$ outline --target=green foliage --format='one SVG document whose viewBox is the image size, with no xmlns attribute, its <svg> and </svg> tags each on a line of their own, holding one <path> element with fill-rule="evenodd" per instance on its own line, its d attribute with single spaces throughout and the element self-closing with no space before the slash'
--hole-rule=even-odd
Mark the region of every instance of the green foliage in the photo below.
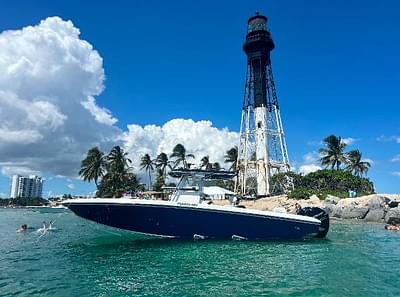
<svg viewBox="0 0 400 297">
<path fill-rule="evenodd" d="M 345 163 L 346 159 L 344 151 L 346 145 L 341 138 L 334 135 L 330 135 L 323 140 L 325 147 L 320 149 L 321 158 L 320 160 L 322 165 L 328 167 L 330 166 L 332 170 L 333 169 L 339 170 L 342 163 Z"/>
<path fill-rule="evenodd" d="M 172 158 L 175 158 L 174 164 L 173 168 L 177 168 L 181 163 L 183 165 L 180 167 L 186 168 L 184 169 L 189 168 L 187 161 L 188 158 L 194 158 L 196 157 L 192 154 L 186 154 L 186 149 L 182 144 L 178 144 L 173 148 L 173 152 L 171 155 Z"/>
<path fill-rule="evenodd" d="M 271 181 L 271 183 L 272 193 L 276 195 L 277 194 L 281 194 L 290 192 L 294 188 L 300 187 L 303 176 L 294 172 L 289 171 L 291 172 L 283 173 L 278 173 L 272 176 Z"/>
<path fill-rule="evenodd" d="M 144 191 L 144 185 L 140 184 L 139 180 L 135 174 L 129 172 L 121 175 L 110 172 L 105 175 L 100 184 L 98 190 L 96 194 L 97 197 L 110 198 L 117 198 L 122 197 L 124 193 L 135 193 L 139 191 Z"/>
<path fill-rule="evenodd" d="M 82 160 L 81 164 L 81 168 L 79 172 L 80 177 L 85 181 L 89 182 L 93 180 L 98 188 L 98 180 L 104 176 L 105 172 L 106 163 L 104 157 L 104 153 L 100 151 L 98 147 L 92 147 L 88 152 L 86 158 Z"/>
<path fill-rule="evenodd" d="M 238 157 L 238 147 L 236 146 L 227 151 L 224 157 L 224 162 L 227 163 L 231 163 L 229 170 L 236 170 Z"/>
<path fill-rule="evenodd" d="M 337 190 L 320 190 L 305 188 L 297 188 L 293 190 L 288 194 L 288 198 L 295 199 L 308 199 L 311 197 L 310 196 L 314 195 L 318 196 L 319 199 L 325 199 L 328 195 L 332 195 L 341 198 L 347 198 L 348 196 L 348 192 Z"/>
<path fill-rule="evenodd" d="M 288 194 L 289 198 L 302 199 L 307 199 L 314 194 L 318 196 L 319 198 L 324 199 L 328 194 L 343 198 L 348 197 L 348 192 L 349 190 L 357 192 L 358 196 L 366 195 L 374 193 L 374 184 L 367 178 L 361 178 L 363 177 L 353 175 L 349 172 L 341 170 L 333 170 L 323 169 L 304 176 L 292 172 L 276 174 L 273 177 L 274 184 L 280 185 L 284 184 L 279 188 L 282 192 L 288 187 L 284 188 L 286 184 L 281 181 L 291 180 L 295 189 Z"/>
<path fill-rule="evenodd" d="M 168 158 L 167 154 L 166 154 L 163 152 L 161 152 L 157 157 L 155 161 L 155 165 L 157 169 L 161 169 L 163 173 L 165 179 L 167 171 L 167 169 L 172 169 L 171 165 L 172 161 L 169 161 Z"/>
<path fill-rule="evenodd" d="M 369 162 L 362 160 L 362 153 L 357 149 L 350 151 L 347 153 L 345 152 L 346 144 L 341 138 L 334 135 L 330 135 L 323 140 L 325 147 L 319 150 L 321 156 L 320 161 L 322 166 L 326 166 L 324 167 L 338 170 L 342 168 L 341 165 L 346 165 L 345 170 L 346 170 L 360 177 L 369 170 L 371 165 Z"/>
<path fill-rule="evenodd" d="M 0 199 L 0 206 L 40 206 L 49 204 L 48 200 L 42 198 L 36 197 L 17 197 L 19 198 Z"/>
<path fill-rule="evenodd" d="M 156 191 L 162 191 L 162 187 L 164 186 L 165 182 L 165 177 L 162 170 L 160 169 L 158 170 L 157 171 L 157 175 L 156 180 L 153 186 L 153 190 Z"/>
<path fill-rule="evenodd" d="M 370 194 L 374 193 L 374 186 L 372 182 L 367 178 L 362 178 L 358 176 L 353 175 L 349 172 L 341 170 L 329 170 L 325 169 L 310 173 L 303 178 L 302 182 L 302 186 L 305 187 L 320 190 L 328 190 L 341 191 L 348 192 L 349 190 L 356 191 L 359 196 L 364 195 Z"/>
<path fill-rule="evenodd" d="M 347 165 L 345 169 L 350 172 L 354 172 L 355 175 L 360 176 L 361 176 L 368 171 L 371 165 L 369 162 L 365 161 L 362 160 L 362 153 L 357 149 L 351 151 L 347 153 L 347 159 L 346 163 Z"/>
<path fill-rule="evenodd" d="M 153 164 L 154 166 L 154 163 L 149 154 L 145 154 L 141 159 L 141 164 L 140 162 L 141 169 L 145 169 L 148 173 L 149 179 L 149 183 L 148 187 L 149 191 L 151 189 L 152 181 L 151 177 L 151 173 L 154 169 Z"/>
<path fill-rule="evenodd" d="M 108 155 L 106 156 L 96 147 L 89 150 L 86 158 L 81 162 L 81 169 L 79 173 L 85 181 L 89 181 L 94 180 L 97 186 L 96 197 L 121 197 L 125 193 L 133 193 L 143 189 L 143 185 L 141 185 L 138 178 L 131 171 L 130 165 L 131 161 L 127 156 L 127 154 L 120 146 L 114 146 Z M 97 179 L 101 179 L 98 184 Z"/>
</svg>

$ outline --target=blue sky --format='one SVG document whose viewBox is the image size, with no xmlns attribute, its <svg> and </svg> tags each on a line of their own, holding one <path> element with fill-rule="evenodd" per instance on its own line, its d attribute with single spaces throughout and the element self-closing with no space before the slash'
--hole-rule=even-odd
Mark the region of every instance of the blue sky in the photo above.
<svg viewBox="0 0 400 297">
<path fill-rule="evenodd" d="M 374 181 L 378 192 L 400 193 L 400 161 L 393 161 L 400 152 L 399 98 L 400 68 L 400 22 L 399 16 L 400 6 L 398 1 L 352 1 L 110 1 L 14 1 L 2 4 L 0 11 L 0 30 L 18 30 L 29 25 L 35 25 L 50 16 L 58 16 L 65 20 L 71 20 L 81 33 L 80 38 L 89 42 L 102 58 L 106 79 L 104 83 L 105 91 L 95 98 L 98 105 L 108 109 L 118 121 L 115 125 L 125 132 L 128 124 L 146 125 L 153 124 L 160 126 L 175 118 L 212 121 L 215 127 L 238 131 L 246 66 L 246 58 L 241 48 L 245 37 L 247 18 L 257 10 L 268 16 L 270 28 L 276 47 L 272 54 L 272 62 L 286 135 L 290 161 L 298 168 L 313 159 L 322 139 L 331 133 L 355 140 L 348 148 L 360 148 L 364 157 L 374 161 L 368 176 Z M 94 187 L 66 177 L 57 178 L 50 170 L 44 174 L 49 178 L 45 189 L 54 193 L 86 193 Z M 0 179 L 0 192 L 8 193 L 8 178 L 3 175 Z M 1 161 L 6 162 L 7 156 L 3 155 Z M 67 188 L 72 184 L 74 189 Z"/>
</svg>

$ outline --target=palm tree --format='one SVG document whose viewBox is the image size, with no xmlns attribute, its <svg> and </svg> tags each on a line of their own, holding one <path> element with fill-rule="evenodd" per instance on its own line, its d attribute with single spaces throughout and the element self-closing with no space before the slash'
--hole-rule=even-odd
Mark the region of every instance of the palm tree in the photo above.
<svg viewBox="0 0 400 297">
<path fill-rule="evenodd" d="M 205 156 L 201 159 L 201 163 L 200 167 L 203 168 L 203 167 L 207 170 L 211 169 L 211 165 L 209 160 L 209 156 L 207 156 L 209 155 Z"/>
<path fill-rule="evenodd" d="M 149 177 L 149 185 L 148 189 L 150 190 L 152 182 L 151 179 L 151 173 L 154 169 L 153 165 L 153 161 L 151 159 L 149 154 L 145 154 L 141 159 L 141 164 L 140 162 L 141 169 L 145 169 L 148 173 Z"/>
<path fill-rule="evenodd" d="M 168 160 L 168 155 L 162 152 L 157 156 L 157 157 L 155 161 L 155 166 L 156 168 L 161 170 L 164 178 L 166 177 L 166 174 L 167 168 L 171 169 L 171 164 L 170 166 L 171 161 Z"/>
<path fill-rule="evenodd" d="M 95 183 L 97 189 L 98 187 L 98 180 L 104 176 L 106 164 L 105 165 L 104 153 L 100 151 L 98 147 L 94 147 L 89 150 L 85 159 L 81 161 L 81 167 L 79 173 L 80 177 L 85 181 L 89 182 L 93 180 Z"/>
<path fill-rule="evenodd" d="M 219 170 L 217 171 L 221 170 L 221 166 L 220 166 L 219 162 L 215 162 L 211 165 L 211 169 L 215 170 Z"/>
<path fill-rule="evenodd" d="M 329 135 L 331 136 L 326 137 L 323 141 L 326 147 L 319 150 L 321 156 L 320 161 L 323 166 L 329 167 L 330 166 L 333 170 L 336 166 L 336 170 L 340 169 L 341 164 L 346 162 L 346 159 L 344 151 L 346 144 L 342 141 L 341 137 L 338 137 L 334 135 Z"/>
<path fill-rule="evenodd" d="M 182 163 L 183 164 L 183 168 L 188 168 L 187 158 L 194 158 L 196 157 L 192 154 L 186 154 L 186 150 L 184 146 L 181 144 L 177 144 L 173 149 L 173 154 L 172 152 L 171 157 L 175 158 L 175 163 L 173 168 L 175 168 L 180 164 Z"/>
<path fill-rule="evenodd" d="M 226 163 L 232 163 L 229 169 L 230 170 L 235 170 L 237 165 L 238 155 L 238 147 L 236 146 L 232 147 L 234 148 L 229 149 L 226 153 L 224 157 L 225 158 L 224 161 Z"/>
<path fill-rule="evenodd" d="M 127 157 L 128 153 L 126 152 L 118 146 L 114 146 L 108 155 L 107 158 L 109 169 L 112 173 L 117 173 L 121 174 L 127 171 L 130 167 L 129 164 L 133 162 Z"/>
<path fill-rule="evenodd" d="M 362 160 L 362 153 L 357 149 L 351 151 L 347 153 L 347 165 L 346 170 L 350 172 L 354 172 L 354 174 L 360 177 L 369 170 L 369 169 L 371 165 L 369 162 L 365 161 Z"/>
</svg>

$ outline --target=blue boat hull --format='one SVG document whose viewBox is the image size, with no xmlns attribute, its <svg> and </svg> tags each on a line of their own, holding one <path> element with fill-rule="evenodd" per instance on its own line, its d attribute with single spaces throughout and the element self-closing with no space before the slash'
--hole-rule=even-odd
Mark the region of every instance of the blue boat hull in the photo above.
<svg viewBox="0 0 400 297">
<path fill-rule="evenodd" d="M 243 238 L 251 240 L 298 240 L 307 237 L 313 237 L 319 233 L 320 224 L 285 218 L 219 210 L 202 209 L 188 206 L 159 205 L 121 204 L 71 204 L 67 207 L 80 217 L 105 225 L 126 230 L 153 235 L 183 238 L 192 238 L 196 235 L 202 237 L 220 239 Z"/>
</svg>

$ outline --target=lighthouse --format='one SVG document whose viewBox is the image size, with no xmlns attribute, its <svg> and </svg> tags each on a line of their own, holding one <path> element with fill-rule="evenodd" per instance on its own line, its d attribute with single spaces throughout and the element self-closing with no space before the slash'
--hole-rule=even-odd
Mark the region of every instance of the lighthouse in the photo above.
<svg viewBox="0 0 400 297">
<path fill-rule="evenodd" d="M 257 14 L 249 19 L 246 38 L 243 49 L 247 57 L 247 70 L 241 120 L 241 125 L 237 167 L 238 173 L 237 191 L 243 195 L 255 195 L 259 197 L 269 196 L 274 191 L 271 182 L 271 177 L 276 173 L 289 171 L 290 168 L 285 138 L 272 70 L 270 55 L 275 46 L 267 26 L 267 17 Z"/>
</svg>

